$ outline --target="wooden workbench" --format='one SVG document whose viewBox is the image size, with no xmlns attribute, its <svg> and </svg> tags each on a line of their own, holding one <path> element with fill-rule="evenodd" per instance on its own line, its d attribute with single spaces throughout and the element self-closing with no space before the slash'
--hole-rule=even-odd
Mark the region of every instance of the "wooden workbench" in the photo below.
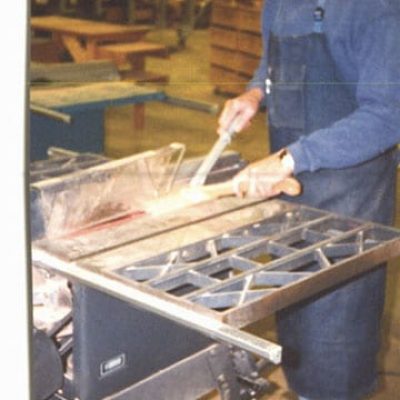
<svg viewBox="0 0 400 400">
<path fill-rule="evenodd" d="M 132 104 L 136 107 L 144 107 L 144 103 L 151 101 L 164 101 L 165 93 L 161 91 L 137 86 L 129 82 L 102 82 L 75 86 L 51 88 L 31 88 L 30 95 L 30 102 L 34 105 L 47 109 L 58 111 L 70 115 L 72 120 L 70 124 L 64 123 L 34 112 L 30 116 L 30 139 L 31 161 L 47 158 L 47 149 L 51 146 L 62 147 L 66 149 L 81 152 L 103 153 L 104 149 L 104 112 L 108 107 Z M 141 127 L 133 126 L 136 131 Z M 132 140 L 136 140 L 133 135 Z M 135 120 L 135 111 L 133 116 Z"/>
<path fill-rule="evenodd" d="M 98 58 L 98 49 L 100 45 L 112 42 L 133 42 L 142 39 L 146 33 L 150 31 L 151 27 L 147 25 L 127 25 L 115 24 L 57 16 L 38 16 L 30 19 L 31 29 L 35 32 L 46 32 L 51 34 L 53 40 L 58 46 L 63 47 L 69 52 L 74 61 L 80 62 L 93 60 Z"/>
</svg>

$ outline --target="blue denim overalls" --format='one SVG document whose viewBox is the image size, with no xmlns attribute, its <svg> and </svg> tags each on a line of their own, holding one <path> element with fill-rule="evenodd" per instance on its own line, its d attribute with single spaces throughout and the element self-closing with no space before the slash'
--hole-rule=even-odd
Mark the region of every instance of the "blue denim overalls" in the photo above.
<svg viewBox="0 0 400 400">
<path fill-rule="evenodd" d="M 283 347 L 283 367 L 291 388 L 301 395 L 314 400 L 337 400 L 358 399 L 371 390 L 376 381 L 376 358 L 380 343 L 380 319 L 384 302 L 385 268 L 381 267 L 349 282 L 278 313 L 277 320 L 279 340 Z M 325 1 L 318 0 L 314 13 L 314 32 L 306 36 L 278 37 L 271 32 L 268 45 L 267 107 L 268 111 L 271 150 L 276 151 L 316 130 L 327 127 L 352 113 L 357 108 L 356 84 L 344 80 L 331 55 L 327 38 L 323 31 L 324 9 Z M 303 187 L 303 193 L 293 201 L 345 215 L 383 223 L 391 224 L 394 210 L 396 161 L 395 150 L 391 149 L 377 158 L 351 168 L 300 173 L 298 177 Z M 333 148 L 325 151 L 338 151 Z"/>
</svg>

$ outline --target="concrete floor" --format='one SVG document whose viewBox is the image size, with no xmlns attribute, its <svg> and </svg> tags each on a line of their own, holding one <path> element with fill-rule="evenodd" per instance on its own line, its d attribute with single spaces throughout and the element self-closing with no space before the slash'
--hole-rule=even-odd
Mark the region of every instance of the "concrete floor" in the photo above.
<svg viewBox="0 0 400 400">
<path fill-rule="evenodd" d="M 106 117 L 106 154 L 115 157 L 120 157 L 158 147 L 176 141 L 186 144 L 188 157 L 206 154 L 216 139 L 216 116 L 175 107 L 160 103 L 153 103 L 146 106 L 146 125 L 144 130 L 139 132 L 132 129 L 132 111 L 130 106 L 108 109 Z M 163 88 L 170 94 L 214 103 L 222 106 L 228 97 L 216 95 L 209 81 L 208 32 L 204 30 L 196 30 L 189 38 L 186 48 L 171 55 L 169 59 L 148 59 L 147 70 L 168 72 L 171 82 Z M 368 399 L 375 400 L 392 400 L 400 397 L 400 301 L 396 295 L 396 290 L 400 285 L 399 260 L 395 260 L 389 267 L 387 297 L 382 334 L 383 343 L 380 359 L 381 380 L 377 392 Z M 244 133 L 238 136 L 231 145 L 232 149 L 239 151 L 244 159 L 251 161 L 261 158 L 268 153 L 268 144 L 265 125 L 265 115 L 260 112 L 254 120 L 251 127 Z M 276 390 L 265 398 L 277 400 L 293 400 L 297 398 L 287 387 L 281 368 L 275 368 L 269 375 L 270 381 L 276 384 Z M 169 46 L 176 46 L 176 33 L 170 29 L 151 33 L 152 38 Z M 275 336 L 274 324 L 271 318 L 263 323 L 250 328 L 272 340 Z M 400 227 L 400 213 L 398 212 L 396 225 Z M 214 395 L 207 398 L 216 399 Z"/>
</svg>

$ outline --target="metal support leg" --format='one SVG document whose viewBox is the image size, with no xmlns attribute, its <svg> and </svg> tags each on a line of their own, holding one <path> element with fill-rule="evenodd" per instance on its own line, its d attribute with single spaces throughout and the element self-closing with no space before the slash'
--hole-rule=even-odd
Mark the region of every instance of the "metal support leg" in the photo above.
<svg viewBox="0 0 400 400">
<path fill-rule="evenodd" d="M 95 15 L 96 19 L 100 19 L 103 14 L 103 4 L 102 0 L 96 0 L 94 8 Z"/>
<path fill-rule="evenodd" d="M 148 398 L 155 400 L 193 400 L 205 395 L 213 390 L 217 389 L 221 400 L 250 400 L 266 393 L 269 386 L 267 381 L 259 376 L 259 368 L 252 358 L 252 354 L 239 350 L 233 349 L 221 344 L 215 344 L 161 371 L 134 385 L 108 397 L 104 400 L 126 400 Z"/>
<path fill-rule="evenodd" d="M 128 23 L 132 24 L 135 23 L 136 17 L 136 0 L 127 0 L 127 5 L 128 19 Z"/>
<path fill-rule="evenodd" d="M 195 0 L 185 0 L 183 7 L 184 7 L 183 11 L 182 20 L 180 26 L 177 31 L 178 37 L 178 47 L 185 47 L 187 38 L 192 30 L 194 29 L 195 13 Z"/>
<path fill-rule="evenodd" d="M 167 1 L 165 0 L 158 0 L 158 6 L 157 4 L 158 12 L 158 19 L 157 23 L 159 28 L 163 29 L 166 27 L 167 7 Z"/>
<path fill-rule="evenodd" d="M 234 400 L 240 398 L 240 388 L 232 361 L 229 348 L 222 345 L 211 350 L 208 355 L 208 363 L 220 395 L 221 400 Z"/>
</svg>

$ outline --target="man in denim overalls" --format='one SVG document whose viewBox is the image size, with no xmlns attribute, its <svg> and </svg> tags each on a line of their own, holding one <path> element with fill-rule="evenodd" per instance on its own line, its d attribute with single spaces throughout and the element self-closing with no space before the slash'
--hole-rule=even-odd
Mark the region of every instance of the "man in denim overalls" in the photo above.
<svg viewBox="0 0 400 400">
<path fill-rule="evenodd" d="M 266 0 L 262 16 L 264 50 L 260 65 L 244 94 L 227 102 L 219 120 L 219 132 L 229 129 L 233 122 L 237 131 L 245 128 L 262 103 L 266 105 L 272 155 L 249 166 L 234 178 L 236 190 L 241 195 L 267 198 L 276 195 L 274 185 L 293 174 L 302 184 L 302 194 L 293 201 L 349 216 L 391 225 L 394 212 L 396 166 L 396 145 L 400 140 L 400 0 Z M 380 343 L 380 320 L 384 304 L 385 267 L 381 266 L 345 284 L 288 308 L 276 314 L 279 340 L 283 347 L 283 366 L 289 385 L 301 398 L 315 400 L 346 400 L 361 399 L 373 389 L 377 381 L 376 358 Z"/>
</svg>

